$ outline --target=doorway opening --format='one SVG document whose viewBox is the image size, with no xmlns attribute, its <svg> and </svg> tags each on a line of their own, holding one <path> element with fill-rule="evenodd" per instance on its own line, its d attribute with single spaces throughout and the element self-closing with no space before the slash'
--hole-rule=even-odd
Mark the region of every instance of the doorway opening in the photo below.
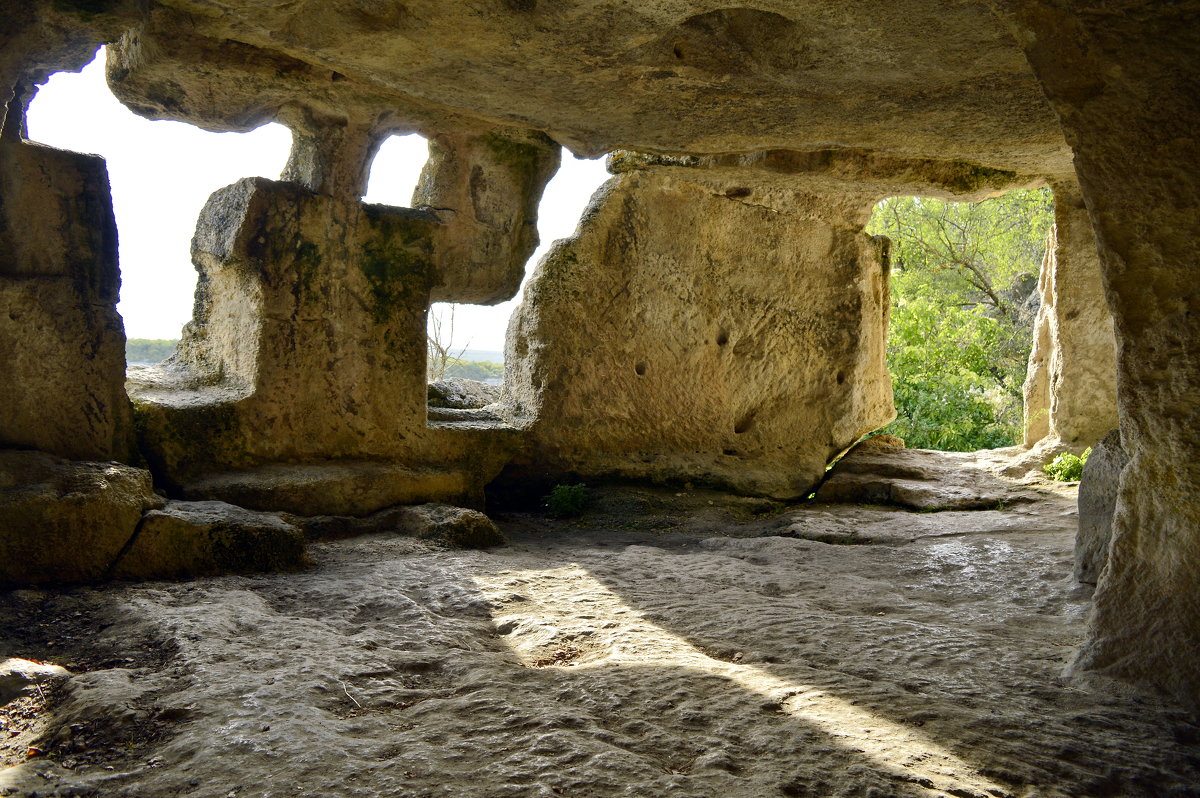
<svg viewBox="0 0 1200 798">
<path fill-rule="evenodd" d="M 997 448 L 1021 443 L 1023 427 L 1023 388 L 1040 300 L 1038 278 L 1054 219 L 1054 199 L 1050 188 L 1012 192 L 981 202 L 960 203 L 925 197 L 901 196 L 885 199 L 875 207 L 866 232 L 891 239 L 891 315 L 887 345 L 888 363 L 898 418 L 879 432 L 903 438 L 909 448 L 968 451 Z"/>
</svg>

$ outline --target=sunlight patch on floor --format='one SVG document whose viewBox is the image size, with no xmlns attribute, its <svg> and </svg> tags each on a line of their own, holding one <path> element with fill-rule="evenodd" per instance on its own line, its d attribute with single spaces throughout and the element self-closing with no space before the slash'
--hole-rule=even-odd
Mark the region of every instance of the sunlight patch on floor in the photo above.
<svg viewBox="0 0 1200 798">
<path fill-rule="evenodd" d="M 586 669 L 631 666 L 692 669 L 723 677 L 741 687 L 779 703 L 780 711 L 822 730 L 842 747 L 859 753 L 904 781 L 959 795 L 1008 794 L 1004 788 L 983 778 L 970 765 L 914 729 L 879 716 L 816 687 L 781 679 L 756 666 L 714 659 L 680 637 L 651 622 L 579 566 L 571 566 L 548 570 L 504 572 L 473 578 L 480 591 L 489 598 L 497 631 L 526 666 Z"/>
</svg>

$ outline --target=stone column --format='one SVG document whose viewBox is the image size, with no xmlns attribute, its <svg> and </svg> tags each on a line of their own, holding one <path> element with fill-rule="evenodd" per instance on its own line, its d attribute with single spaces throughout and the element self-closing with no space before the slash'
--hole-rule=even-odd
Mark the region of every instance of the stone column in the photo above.
<svg viewBox="0 0 1200 798">
<path fill-rule="evenodd" d="M 720 171 L 652 166 L 617 175 L 594 197 L 575 238 L 560 242 L 540 263 L 508 330 L 505 383 L 512 417 L 528 428 L 528 468 L 547 479 L 566 473 L 707 482 L 749 493 L 789 499 L 806 496 L 823 475 L 827 463 L 863 435 L 895 418 L 884 354 L 889 303 L 883 244 L 861 232 L 873 195 L 854 199 L 770 185 L 750 168 Z"/>
<path fill-rule="evenodd" d="M 1100 576 L 1086 644 L 1073 667 L 1076 673 L 1094 672 L 1151 685 L 1194 707 L 1200 707 L 1200 619 L 1200 386 L 1200 299 L 1197 245 L 1200 232 L 1200 81 L 1191 65 L 1200 49 L 1200 14 L 1194 4 L 1143 4 L 1126 12 L 1097 13 L 1085 2 L 1000 1 L 1061 122 L 1074 152 L 1079 183 L 1094 227 L 1118 343 L 1117 382 L 1121 432 L 1129 461 L 1122 473 L 1107 569 Z"/>
<path fill-rule="evenodd" d="M 1025 388 L 1025 446 L 1040 444 L 1047 457 L 1065 448 L 1077 452 L 1095 444 L 1117 425 L 1115 345 L 1112 319 L 1105 294 L 1095 239 L 1077 184 L 1064 181 L 1053 182 L 1056 212 L 1056 229 L 1049 239 L 1039 281 L 1041 304 L 1034 330 L 1034 341 Z"/>
</svg>

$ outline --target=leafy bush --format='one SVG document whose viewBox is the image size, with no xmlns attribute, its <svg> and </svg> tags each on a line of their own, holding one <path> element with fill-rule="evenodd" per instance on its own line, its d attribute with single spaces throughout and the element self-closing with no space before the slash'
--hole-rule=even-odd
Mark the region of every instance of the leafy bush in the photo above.
<svg viewBox="0 0 1200 798">
<path fill-rule="evenodd" d="M 1043 467 L 1043 472 L 1058 481 L 1069 482 L 1079 481 L 1082 476 L 1084 466 L 1091 452 L 1090 446 L 1079 456 L 1065 452 L 1058 455 L 1048 464 Z"/>
<path fill-rule="evenodd" d="M 546 498 L 546 504 L 550 515 L 557 518 L 568 518 L 581 516 L 589 500 L 585 483 L 580 483 L 573 485 L 557 484 Z"/>
</svg>

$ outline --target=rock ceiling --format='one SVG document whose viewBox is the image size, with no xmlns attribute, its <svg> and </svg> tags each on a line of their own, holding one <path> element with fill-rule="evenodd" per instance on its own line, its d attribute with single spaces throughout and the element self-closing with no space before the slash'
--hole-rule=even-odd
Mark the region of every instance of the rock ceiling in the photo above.
<svg viewBox="0 0 1200 798">
<path fill-rule="evenodd" d="M 860 149 L 892 155 L 959 160 L 1031 174 L 1061 174 L 1070 171 L 1070 151 L 1020 48 L 986 3 L 933 0 L 757 2 L 754 8 L 675 0 L 462 0 L 166 0 L 155 7 L 137 40 L 141 65 L 161 63 L 156 100 L 138 102 L 134 95 L 155 95 L 155 91 L 127 89 L 125 97 L 146 114 L 187 119 L 211 126 L 236 126 L 273 115 L 270 105 L 285 102 L 270 80 L 300 79 L 315 97 L 329 91 L 380 97 L 416 130 L 451 119 L 539 128 L 580 154 L 595 155 L 618 148 L 681 153 L 729 153 L 779 149 Z M 195 101 L 172 104 L 171 93 L 188 93 L 186 72 L 211 78 L 250 62 L 271 64 L 255 93 L 260 107 L 236 109 L 238 91 L 228 85 L 208 99 L 209 112 L 194 112 Z M 217 108 L 227 96 L 232 106 L 219 122 Z"/>
</svg>

